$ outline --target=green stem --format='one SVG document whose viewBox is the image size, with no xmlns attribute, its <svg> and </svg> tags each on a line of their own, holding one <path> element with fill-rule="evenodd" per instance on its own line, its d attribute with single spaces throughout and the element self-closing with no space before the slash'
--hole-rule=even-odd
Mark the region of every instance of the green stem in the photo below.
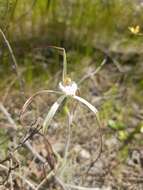
<svg viewBox="0 0 143 190">
<path fill-rule="evenodd" d="M 70 113 L 68 108 L 66 104 L 64 107 L 64 110 L 66 114 L 68 117 L 68 131 L 67 140 L 65 148 L 65 151 L 63 160 L 62 165 L 59 170 L 60 177 L 64 172 L 64 170 L 67 162 L 68 152 L 69 154 L 69 149 L 71 138 L 71 131 L 72 117 L 71 113 Z"/>
</svg>

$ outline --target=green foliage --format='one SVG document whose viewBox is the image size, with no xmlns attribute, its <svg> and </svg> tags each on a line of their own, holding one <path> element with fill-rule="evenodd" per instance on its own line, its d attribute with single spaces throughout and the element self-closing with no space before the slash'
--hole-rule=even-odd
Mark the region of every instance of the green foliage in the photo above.
<svg viewBox="0 0 143 190">
<path fill-rule="evenodd" d="M 123 122 L 118 122 L 117 120 L 117 122 L 113 120 L 109 120 L 108 123 L 108 127 L 115 130 L 122 130 L 126 128 L 125 124 L 121 123 Z"/>
<path fill-rule="evenodd" d="M 129 153 L 129 149 L 128 146 L 125 146 L 124 148 L 119 151 L 118 155 L 118 159 L 121 161 L 125 161 L 127 158 Z"/>
<path fill-rule="evenodd" d="M 1 14 L 5 19 L 0 21 L 6 24 L 10 25 L 9 32 L 10 36 L 14 39 L 16 39 L 18 35 L 20 39 L 35 37 L 42 34 L 44 37 L 48 36 L 48 39 L 52 39 L 52 44 L 60 45 L 61 41 L 70 42 L 70 46 L 74 45 L 74 48 L 79 49 L 82 44 L 85 48 L 89 49 L 93 46 L 98 46 L 99 44 L 103 44 L 109 46 L 109 44 L 116 42 L 128 34 L 128 26 L 142 23 L 143 16 L 142 15 L 142 10 L 137 7 L 139 6 L 136 2 L 130 1 L 119 0 L 117 1 L 113 0 L 109 2 L 97 0 L 98 1 L 90 0 L 92 1 L 85 0 L 79 1 L 73 0 L 75 1 L 66 0 L 68 1 L 60 1 L 54 0 L 50 1 L 36 0 L 29 0 L 27 4 L 27 0 L 19 1 L 21 0 L 0 0 Z M 138 17 L 133 16 L 137 12 Z M 3 16 L 6 14 L 8 16 Z"/>
<path fill-rule="evenodd" d="M 128 136 L 128 135 L 127 131 L 123 130 L 120 130 L 118 133 L 118 137 L 120 141 L 124 141 L 127 140 Z"/>
<path fill-rule="evenodd" d="M 143 18 L 142 13 L 142 9 L 136 1 L 113 0 L 109 1 L 91 0 L 92 1 L 84 0 L 80 1 L 74 0 L 61 1 L 53 0 L 29 0 L 27 4 L 27 0 L 0 0 L 0 26 L 4 29 L 10 41 L 15 43 L 11 44 L 15 51 L 17 57 L 19 57 L 18 62 L 23 64 L 22 59 L 26 59 L 26 66 L 32 64 L 30 59 L 26 57 L 35 47 L 46 49 L 47 44 L 65 47 L 68 51 L 69 60 L 70 64 L 69 65 L 70 69 L 73 69 L 75 64 L 80 65 L 82 58 L 90 56 L 94 54 L 95 50 L 94 48 L 104 52 L 104 49 L 119 52 L 140 52 L 143 44 L 141 38 L 130 34 L 128 27 L 133 25 L 141 25 Z M 34 76 L 30 68 L 30 70 L 27 77 L 29 82 Z M 54 67 L 55 63 L 50 68 L 51 71 L 58 71 Z M 137 17 L 133 16 L 137 13 Z M 82 69 L 78 68 L 79 72 Z M 98 54 L 96 50 L 97 56 L 98 58 Z M 55 67 L 58 67 L 57 63 Z"/>
</svg>

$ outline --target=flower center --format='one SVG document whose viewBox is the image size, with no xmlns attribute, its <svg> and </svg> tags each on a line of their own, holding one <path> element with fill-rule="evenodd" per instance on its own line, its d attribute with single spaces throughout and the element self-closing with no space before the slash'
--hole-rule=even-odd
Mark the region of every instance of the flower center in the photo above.
<svg viewBox="0 0 143 190">
<path fill-rule="evenodd" d="M 59 85 L 60 90 L 65 94 L 68 95 L 72 96 L 76 95 L 76 91 L 78 90 L 77 84 L 69 78 L 67 78 L 63 81 L 65 82 L 60 82 Z"/>
<path fill-rule="evenodd" d="M 63 82 L 64 85 L 67 86 L 65 85 L 70 85 L 72 81 L 71 78 L 67 77 L 66 77 Z"/>
</svg>

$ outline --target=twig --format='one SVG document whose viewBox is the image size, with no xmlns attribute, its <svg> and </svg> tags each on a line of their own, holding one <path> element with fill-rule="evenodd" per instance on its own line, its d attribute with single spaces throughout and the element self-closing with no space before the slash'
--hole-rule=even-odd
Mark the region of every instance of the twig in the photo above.
<svg viewBox="0 0 143 190">
<path fill-rule="evenodd" d="M 39 154 L 32 146 L 29 141 L 26 141 L 25 144 L 26 146 L 36 158 L 42 162 L 42 163 L 46 163 L 46 159 Z"/>
<path fill-rule="evenodd" d="M 20 89 L 22 93 L 23 95 L 24 93 L 23 88 L 24 84 L 23 86 L 23 80 L 21 80 L 21 77 L 19 72 L 18 71 L 18 66 L 17 61 L 14 54 L 10 44 L 5 35 L 1 28 L 0 27 L 0 32 L 7 46 L 11 56 L 13 63 L 15 64 L 13 65 L 17 76 L 19 80 L 20 88 Z"/>
<path fill-rule="evenodd" d="M 107 60 L 109 58 L 113 63 L 115 65 L 119 72 L 123 73 L 123 71 L 119 63 L 116 59 L 112 57 L 111 53 L 106 49 L 102 47 L 98 46 L 98 48 L 96 45 L 96 49 L 99 50 L 104 53 L 107 57 Z"/>
<path fill-rule="evenodd" d="M 85 75 L 79 80 L 78 85 L 79 85 L 86 80 L 91 77 L 92 77 L 98 73 L 105 64 L 107 60 L 106 58 L 105 58 L 97 69 L 94 71 Z"/>
<path fill-rule="evenodd" d="M 0 103 L 0 108 L 1 112 L 5 115 L 8 121 L 13 127 L 16 131 L 17 127 L 17 125 L 16 124 L 12 118 L 10 114 L 9 112 L 8 114 L 8 112 L 1 102 Z"/>
<path fill-rule="evenodd" d="M 39 190 L 44 184 L 48 179 L 54 175 L 54 174 L 52 170 L 41 182 L 36 188 L 35 190 Z"/>
<path fill-rule="evenodd" d="M 4 104 L 0 103 L 0 109 L 2 112 L 6 117 L 10 124 L 12 124 L 12 126 L 13 126 L 15 130 L 17 130 L 17 126 L 15 122 L 10 115 L 6 109 L 3 105 Z M 37 158 L 43 163 L 47 162 L 46 161 L 46 159 L 41 156 L 31 145 L 29 141 L 26 141 L 25 144 L 26 147 L 31 151 L 33 155 Z"/>
<path fill-rule="evenodd" d="M 14 190 L 13 181 L 13 174 L 12 176 L 13 172 L 14 171 L 11 171 L 10 178 L 10 180 L 11 190 Z M 10 168 L 12 168 L 12 160 L 10 160 Z"/>
<path fill-rule="evenodd" d="M 62 180 L 58 177 L 56 175 L 54 176 L 56 180 L 61 186 L 64 190 L 69 190 L 67 186 L 66 188 L 66 186 Z"/>
<path fill-rule="evenodd" d="M 8 87 L 9 88 L 7 88 L 2 100 L 3 104 L 6 102 L 8 96 L 11 89 L 15 82 L 16 82 L 17 78 L 13 78 L 15 79 L 11 81 Z"/>
<path fill-rule="evenodd" d="M 39 190 L 44 184 L 47 180 L 53 176 L 58 183 L 60 184 L 63 189 L 64 190 L 68 190 L 68 188 L 66 188 L 66 186 L 64 182 L 58 177 L 54 171 L 53 169 L 43 180 L 36 188 L 35 190 Z M 57 166 L 58 168 L 58 165 Z"/>
<path fill-rule="evenodd" d="M 65 186 L 73 189 L 84 190 L 101 190 L 101 188 L 95 187 L 97 188 L 92 187 L 94 188 L 90 187 L 85 187 L 73 185 L 69 184 L 65 184 Z M 110 188 L 105 189 L 108 190 L 110 190 Z"/>
<path fill-rule="evenodd" d="M 23 176 L 19 175 L 20 174 L 14 171 L 13 172 L 12 174 L 19 177 L 20 178 L 26 183 L 34 190 L 35 190 L 35 185 L 25 178 Z M 8 171 L 10 171 L 8 170 L 10 169 L 5 166 L 1 164 L 0 163 L 0 167 L 5 170 Z"/>
</svg>

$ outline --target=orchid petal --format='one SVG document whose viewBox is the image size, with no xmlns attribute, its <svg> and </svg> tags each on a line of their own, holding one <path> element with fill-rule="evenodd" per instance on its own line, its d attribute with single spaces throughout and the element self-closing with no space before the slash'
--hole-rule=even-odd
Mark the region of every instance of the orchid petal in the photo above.
<svg viewBox="0 0 143 190">
<path fill-rule="evenodd" d="M 86 100 L 78 96 L 73 96 L 73 98 L 79 101 L 88 107 L 90 110 L 96 114 L 98 111 L 95 107 Z"/>
<path fill-rule="evenodd" d="M 61 95 L 63 96 L 60 96 L 57 100 L 51 107 L 44 121 L 43 126 L 43 131 L 45 132 L 48 127 L 49 126 L 51 122 L 59 107 L 66 97 L 66 95 Z"/>
<path fill-rule="evenodd" d="M 51 90 L 43 90 L 39 91 L 34 94 L 29 98 L 27 99 L 23 106 L 20 114 L 20 117 L 21 123 L 23 118 L 22 117 L 25 112 L 26 112 L 27 108 L 32 102 L 35 97 L 42 94 L 46 93 L 51 94 L 49 93 L 61 94 L 59 95 L 64 94 L 62 92 Z"/>
</svg>

